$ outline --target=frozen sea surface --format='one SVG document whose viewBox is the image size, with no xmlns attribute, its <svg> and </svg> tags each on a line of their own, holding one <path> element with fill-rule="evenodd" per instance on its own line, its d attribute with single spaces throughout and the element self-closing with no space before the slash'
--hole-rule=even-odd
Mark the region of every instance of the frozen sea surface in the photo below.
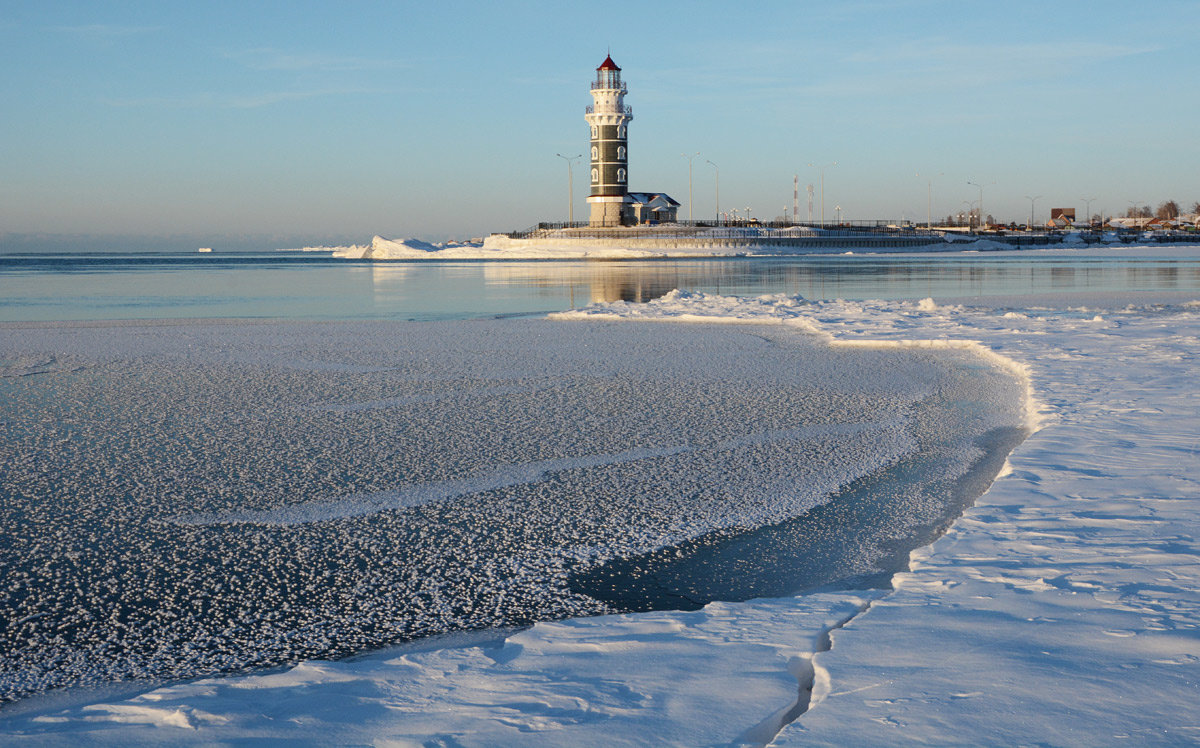
<svg viewBox="0 0 1200 748">
<path fill-rule="evenodd" d="M 986 459 L 988 436 L 1022 425 L 1023 383 L 966 348 L 835 347 L 808 329 L 760 326 L 509 320 L 424 323 L 14 323 L 0 328 L 0 415 L 4 449 L 0 455 L 0 697 L 11 701 L 37 692 L 138 678 L 177 679 L 344 655 L 437 634 L 671 604 L 586 595 L 573 581 L 623 559 L 643 559 L 653 571 L 678 557 L 703 558 L 851 494 L 864 481 L 880 481 L 892 490 L 890 507 L 871 534 L 837 538 L 835 560 L 820 559 L 795 578 L 757 545 L 757 579 L 771 576 L 783 591 L 855 583 L 886 570 L 955 517 L 967 500 L 955 487 Z M 746 599 L 757 589 L 734 575 L 704 599 Z"/>
<path fill-rule="evenodd" d="M 501 746 L 728 745 L 1195 745 L 1200 734 L 1200 514 L 1200 406 L 1195 387 L 1200 349 L 1200 302 L 1193 291 L 1148 290 L 1132 283 L 1113 290 L 1056 288 L 960 301 L 828 301 L 681 296 L 665 304 L 597 307 L 590 324 L 604 325 L 609 317 L 674 319 L 734 317 L 814 332 L 841 351 L 859 345 L 915 350 L 960 346 L 999 366 L 1010 365 L 1031 384 L 1029 420 L 1040 429 L 1010 455 L 1007 470 L 939 540 L 912 553 L 908 571 L 894 575 L 892 589 L 829 590 L 736 603 L 714 602 L 689 613 L 666 610 L 541 622 L 527 629 L 484 632 L 481 639 L 435 637 L 340 661 L 314 660 L 251 675 L 35 697 L 0 710 L 0 741 L 43 745 L 228 744 L 248 743 Z M 72 368 L 71 360 L 25 356 L 24 369 Z"/>
</svg>

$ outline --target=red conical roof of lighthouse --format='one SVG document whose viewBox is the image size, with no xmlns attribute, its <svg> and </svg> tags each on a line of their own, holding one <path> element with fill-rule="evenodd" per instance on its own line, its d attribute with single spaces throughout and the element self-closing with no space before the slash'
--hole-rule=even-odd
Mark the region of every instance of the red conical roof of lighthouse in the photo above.
<svg viewBox="0 0 1200 748">
<path fill-rule="evenodd" d="M 612 55 L 608 55 L 602 64 L 597 69 L 598 71 L 603 70 L 614 70 L 618 71 L 622 70 L 612 61 L 611 56 Z"/>
</svg>

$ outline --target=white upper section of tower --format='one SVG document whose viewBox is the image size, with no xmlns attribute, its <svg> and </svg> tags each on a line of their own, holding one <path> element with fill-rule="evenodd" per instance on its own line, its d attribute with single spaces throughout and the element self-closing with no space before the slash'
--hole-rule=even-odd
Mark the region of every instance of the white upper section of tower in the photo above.
<svg viewBox="0 0 1200 748">
<path fill-rule="evenodd" d="M 620 71 L 609 55 L 597 70 L 597 77 L 590 87 L 594 105 L 587 107 L 587 119 L 592 125 L 609 124 L 623 125 L 633 118 L 632 109 L 624 104 L 623 99 L 627 91 L 625 84 L 621 81 Z"/>
</svg>

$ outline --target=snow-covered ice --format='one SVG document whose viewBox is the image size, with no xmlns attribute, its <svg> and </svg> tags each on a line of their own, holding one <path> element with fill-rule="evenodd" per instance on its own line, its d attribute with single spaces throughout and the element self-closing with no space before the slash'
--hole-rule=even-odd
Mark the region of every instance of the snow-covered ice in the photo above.
<svg viewBox="0 0 1200 748">
<path fill-rule="evenodd" d="M 649 305 L 611 304 L 565 315 L 545 329 L 573 329 L 568 338 L 629 325 L 628 318 L 653 319 L 681 341 L 677 356 L 729 332 L 756 338 L 724 363 L 748 381 L 765 371 L 762 393 L 777 390 L 779 370 L 748 363 L 799 340 L 822 339 L 832 357 L 851 352 L 957 355 L 1006 371 L 1027 387 L 1025 421 L 1038 430 L 1011 455 L 1003 475 L 939 540 L 918 551 L 890 590 L 837 590 L 737 603 L 716 602 L 692 612 L 661 611 L 545 622 L 484 641 L 426 642 L 339 662 L 311 661 L 264 674 L 195 680 L 112 697 L 32 700 L 10 710 L 0 726 L 3 738 L 62 744 L 162 741 L 199 744 L 275 739 L 312 743 L 400 745 L 898 745 L 1190 745 L 1200 741 L 1200 518 L 1200 417 L 1195 388 L 1200 340 L 1200 303 L 1121 298 L 1031 298 L 973 306 L 927 302 L 805 302 L 785 297 L 747 299 L 677 293 Z M 89 372 L 100 354 L 61 344 L 53 356 L 34 350 L 23 359 L 25 370 Z M 288 365 L 304 366 L 285 345 L 272 356 L 274 377 Z M 340 401 L 331 390 L 297 405 L 299 413 L 329 413 L 311 406 Z M 700 356 L 687 359 L 673 374 L 711 363 Z M 778 419 L 778 411 L 756 398 L 759 414 Z M 356 399 L 386 401 L 385 392 L 358 392 Z M 358 360 L 356 366 L 388 368 L 386 362 Z M 682 444 L 659 433 L 653 445 Z M 890 376 L 875 396 L 904 380 Z M 747 430 L 708 442 L 746 438 Z"/>
<path fill-rule="evenodd" d="M 835 564 L 784 591 L 890 570 L 890 538 L 958 514 L 955 481 L 985 454 L 972 442 L 1021 418 L 1011 407 L 1021 392 L 1008 375 L 981 370 L 971 352 L 914 353 L 893 349 L 831 350 L 807 329 L 750 325 L 672 329 L 664 325 L 510 319 L 431 323 L 79 323 L 8 325 L 0 339 L 6 431 L 1 476 L 4 580 L 0 608 L 14 624 L 0 631 L 0 691 L 4 698 L 133 678 L 181 678 L 349 654 L 423 636 L 612 611 L 605 603 L 577 591 L 575 578 L 614 559 L 636 557 L 699 539 L 734 537 L 802 515 L 867 476 L 919 462 L 930 475 L 897 488 L 898 517 L 870 535 L 841 542 Z M 981 407 L 963 408 L 957 403 L 982 391 Z"/>
</svg>

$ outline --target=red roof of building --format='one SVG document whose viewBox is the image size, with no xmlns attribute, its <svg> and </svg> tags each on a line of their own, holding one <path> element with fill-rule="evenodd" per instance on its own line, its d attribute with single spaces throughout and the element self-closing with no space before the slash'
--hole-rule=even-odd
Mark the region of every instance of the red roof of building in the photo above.
<svg viewBox="0 0 1200 748">
<path fill-rule="evenodd" d="M 620 69 L 612 60 L 609 54 L 604 61 L 596 70 L 613 70 L 620 71 Z"/>
</svg>

